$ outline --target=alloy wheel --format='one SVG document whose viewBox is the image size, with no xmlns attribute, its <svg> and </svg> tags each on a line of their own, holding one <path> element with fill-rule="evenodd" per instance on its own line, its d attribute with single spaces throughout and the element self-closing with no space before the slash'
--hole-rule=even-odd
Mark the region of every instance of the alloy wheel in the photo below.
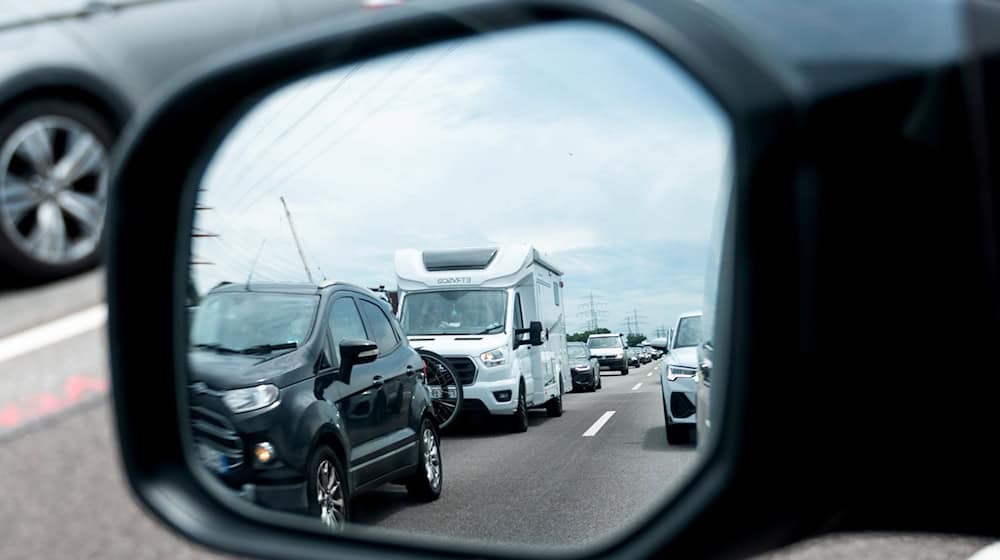
<svg viewBox="0 0 1000 560">
<path fill-rule="evenodd" d="M 429 485 L 436 491 L 439 489 L 441 482 L 441 465 L 437 439 L 433 431 L 429 428 L 425 428 L 422 436 L 423 442 L 425 470 Z"/>
<path fill-rule="evenodd" d="M 317 502 L 319 506 L 321 522 L 328 527 L 335 529 L 339 528 L 345 523 L 346 511 L 342 484 L 338 477 L 337 469 L 330 460 L 324 459 L 318 465 L 316 475 Z"/>
</svg>

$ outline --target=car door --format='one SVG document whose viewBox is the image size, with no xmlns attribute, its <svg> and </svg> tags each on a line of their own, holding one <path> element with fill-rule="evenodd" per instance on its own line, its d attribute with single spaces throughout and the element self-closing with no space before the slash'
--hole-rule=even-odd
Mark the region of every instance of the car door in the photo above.
<svg viewBox="0 0 1000 560">
<path fill-rule="evenodd" d="M 107 67 L 110 75 L 105 76 L 134 100 L 140 100 L 183 70 L 229 48 L 248 43 L 265 35 L 277 33 L 284 28 L 277 0 L 106 0 L 87 1 L 80 0 L 80 6 L 85 16 L 66 21 L 65 30 L 79 40 L 93 56 Z"/>
<path fill-rule="evenodd" d="M 380 384 L 381 399 L 375 404 L 381 419 L 380 437 L 391 437 L 394 441 L 386 441 L 390 445 L 397 443 L 396 439 L 403 438 L 407 434 L 394 434 L 409 426 L 407 393 L 412 395 L 412 387 L 406 387 L 414 382 L 415 372 L 405 345 L 393 327 L 387 314 L 378 303 L 362 298 L 357 299 L 368 330 L 379 349 L 379 358 L 373 363 L 377 366 L 375 372 L 376 384 Z"/>
<path fill-rule="evenodd" d="M 533 389 L 533 383 L 531 380 L 531 360 L 530 347 L 526 344 L 522 345 L 517 345 L 513 353 L 519 370 L 526 379 L 526 391 L 530 393 Z M 521 299 L 520 293 L 515 293 L 513 311 L 513 322 L 515 332 L 519 329 L 525 328 Z M 515 340 L 527 340 L 527 335 L 515 335 Z"/>
<path fill-rule="evenodd" d="M 351 464 L 365 453 L 365 446 L 378 434 L 378 422 L 375 405 L 377 394 L 373 389 L 373 378 L 375 374 L 375 362 L 357 365 L 352 368 L 349 382 L 336 381 L 329 385 L 325 391 L 328 399 L 336 404 L 344 423 L 351 447 Z M 339 347 L 340 342 L 346 338 L 357 338 L 370 340 L 354 298 L 347 296 L 336 297 L 331 303 L 327 319 L 329 343 L 332 349 L 335 375 L 339 375 L 343 368 Z"/>
</svg>

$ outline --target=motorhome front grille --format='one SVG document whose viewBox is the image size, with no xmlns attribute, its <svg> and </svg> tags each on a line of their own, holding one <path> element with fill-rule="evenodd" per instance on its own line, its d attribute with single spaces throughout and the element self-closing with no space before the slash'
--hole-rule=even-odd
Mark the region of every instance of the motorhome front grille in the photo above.
<svg viewBox="0 0 1000 560">
<path fill-rule="evenodd" d="M 470 385 L 475 382 L 477 370 L 475 363 L 469 357 L 446 357 L 446 358 L 451 366 L 456 372 L 460 380 L 463 385 Z"/>
</svg>

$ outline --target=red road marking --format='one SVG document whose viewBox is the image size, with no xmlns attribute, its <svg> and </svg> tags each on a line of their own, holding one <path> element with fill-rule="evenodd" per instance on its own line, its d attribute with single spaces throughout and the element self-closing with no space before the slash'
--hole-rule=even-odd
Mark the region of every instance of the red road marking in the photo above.
<svg viewBox="0 0 1000 560">
<path fill-rule="evenodd" d="M 69 376 L 65 381 L 60 391 L 39 393 L 22 398 L 12 403 L 7 404 L 0 408 L 0 428 L 15 428 L 30 422 L 62 411 L 80 402 L 85 396 L 107 393 L 108 383 L 105 377 L 81 376 Z"/>
</svg>

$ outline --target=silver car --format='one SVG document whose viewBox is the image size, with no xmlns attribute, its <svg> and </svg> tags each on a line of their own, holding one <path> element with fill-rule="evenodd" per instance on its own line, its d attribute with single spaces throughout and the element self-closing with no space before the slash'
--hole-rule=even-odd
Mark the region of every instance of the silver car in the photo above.
<svg viewBox="0 0 1000 560">
<path fill-rule="evenodd" d="M 698 366 L 698 348 L 701 338 L 701 310 L 682 314 L 678 318 L 672 339 L 668 341 L 667 354 L 661 366 L 660 377 L 667 441 L 671 444 L 680 444 L 689 443 L 694 439 L 696 415 L 697 389 L 696 375 Z"/>
<path fill-rule="evenodd" d="M 109 152 L 118 134 L 137 107 L 154 96 L 154 91 L 188 66 L 218 52 L 338 11 L 358 10 L 362 1 L 308 0 L 36 0 L 32 2 L 6 2 L 0 14 L 0 272 L 40 280 L 62 276 L 93 266 L 99 259 L 103 233 Z"/>
</svg>

